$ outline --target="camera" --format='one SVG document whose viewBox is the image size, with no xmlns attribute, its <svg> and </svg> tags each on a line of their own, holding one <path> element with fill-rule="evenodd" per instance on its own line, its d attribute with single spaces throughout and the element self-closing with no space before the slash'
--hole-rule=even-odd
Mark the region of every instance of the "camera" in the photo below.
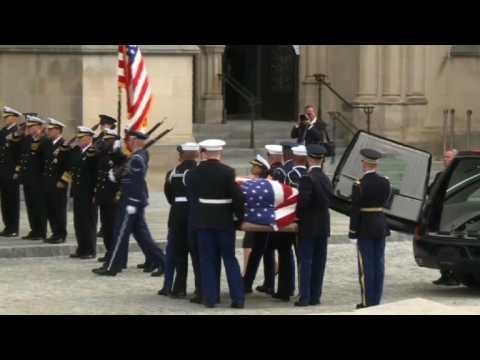
<svg viewBox="0 0 480 360">
<path fill-rule="evenodd" d="M 309 121 L 308 117 L 304 114 L 300 115 L 300 122 L 303 123 L 307 122 Z"/>
</svg>

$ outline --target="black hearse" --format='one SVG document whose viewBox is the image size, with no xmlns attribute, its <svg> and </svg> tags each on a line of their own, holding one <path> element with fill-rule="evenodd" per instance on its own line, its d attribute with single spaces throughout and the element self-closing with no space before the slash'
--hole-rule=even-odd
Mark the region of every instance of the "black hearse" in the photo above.
<svg viewBox="0 0 480 360">
<path fill-rule="evenodd" d="M 361 131 L 355 137 L 343 156 L 336 170 L 333 181 L 335 199 L 331 208 L 348 216 L 350 210 L 352 185 L 362 174 L 359 150 L 368 147 L 381 151 L 385 156 L 381 163 L 379 172 L 390 177 L 393 188 L 392 202 L 386 212 L 391 230 L 413 235 L 413 246 L 416 263 L 420 266 L 435 269 L 451 269 L 463 284 L 470 287 L 480 287 L 480 152 L 461 152 L 428 195 L 432 158 L 430 153 L 375 135 Z"/>
</svg>

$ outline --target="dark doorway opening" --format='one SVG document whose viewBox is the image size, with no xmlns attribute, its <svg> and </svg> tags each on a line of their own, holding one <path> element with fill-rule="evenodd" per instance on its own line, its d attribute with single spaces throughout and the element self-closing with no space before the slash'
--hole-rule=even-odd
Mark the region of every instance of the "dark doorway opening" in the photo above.
<svg viewBox="0 0 480 360">
<path fill-rule="evenodd" d="M 224 59 L 224 72 L 236 80 L 252 94 L 256 96 L 261 102 L 256 108 L 257 119 L 267 120 L 290 121 L 295 120 L 298 112 L 298 99 L 299 57 L 293 45 L 231 45 L 226 48 Z M 245 99 L 229 86 L 225 87 L 225 106 L 228 120 L 247 119 L 251 118 L 251 107 Z"/>
</svg>

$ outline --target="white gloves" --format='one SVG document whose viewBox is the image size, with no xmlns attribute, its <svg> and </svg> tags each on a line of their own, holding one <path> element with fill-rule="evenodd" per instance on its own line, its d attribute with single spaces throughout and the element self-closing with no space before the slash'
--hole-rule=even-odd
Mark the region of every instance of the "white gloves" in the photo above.
<svg viewBox="0 0 480 360">
<path fill-rule="evenodd" d="M 108 174 L 109 180 L 114 183 L 116 183 L 116 180 L 113 169 L 110 169 L 109 173 Z"/>
<path fill-rule="evenodd" d="M 350 239 L 350 242 L 355 246 L 357 246 L 358 239 Z"/>
<path fill-rule="evenodd" d="M 137 208 L 133 206 L 127 206 L 127 210 L 126 208 L 128 214 L 131 215 L 135 215 L 137 212 Z"/>
<path fill-rule="evenodd" d="M 116 151 L 122 148 L 122 140 L 117 140 L 114 142 L 113 149 L 115 151 Z"/>
</svg>

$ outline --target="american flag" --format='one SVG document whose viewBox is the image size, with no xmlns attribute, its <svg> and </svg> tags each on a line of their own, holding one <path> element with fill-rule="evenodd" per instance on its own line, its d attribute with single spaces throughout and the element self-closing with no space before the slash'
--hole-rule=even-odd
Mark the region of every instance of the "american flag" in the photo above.
<svg viewBox="0 0 480 360">
<path fill-rule="evenodd" d="M 262 179 L 237 178 L 237 181 L 246 199 L 246 206 L 245 222 L 257 225 L 264 225 L 272 227 L 274 231 L 278 231 L 292 224 L 297 220 L 296 215 L 296 208 L 298 200 L 298 190 L 291 187 L 272 180 Z"/>
<path fill-rule="evenodd" d="M 134 131 L 143 130 L 148 126 L 148 115 L 152 101 L 152 96 L 149 78 L 148 77 L 144 60 L 138 45 L 119 45 L 118 77 L 119 86 L 126 89 L 127 97 L 127 105 L 129 121 L 129 129 Z"/>
</svg>

